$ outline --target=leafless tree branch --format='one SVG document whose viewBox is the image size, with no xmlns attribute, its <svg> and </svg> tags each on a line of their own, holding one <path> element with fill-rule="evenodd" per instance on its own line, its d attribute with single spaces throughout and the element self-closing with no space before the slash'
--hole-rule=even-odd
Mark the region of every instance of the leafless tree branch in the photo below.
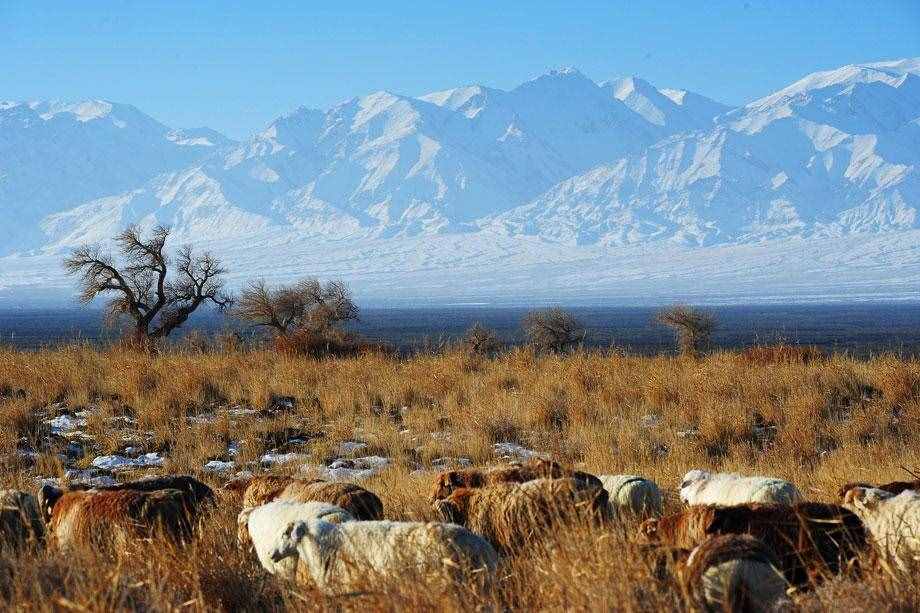
<svg viewBox="0 0 920 613">
<path fill-rule="evenodd" d="M 171 230 L 162 226 L 155 227 L 146 239 L 137 227 L 131 226 L 114 238 L 123 261 L 121 266 L 116 265 L 112 256 L 95 247 L 83 246 L 74 251 L 64 264 L 69 274 L 79 275 L 81 288 L 80 300 L 87 304 L 102 295 L 110 297 L 105 309 L 109 318 L 127 316 L 134 321 L 136 339 L 163 338 L 182 325 L 200 305 L 209 302 L 221 309 L 228 308 L 232 298 L 223 291 L 223 280 L 226 270 L 209 252 L 196 257 L 189 245 L 184 247 L 177 253 L 174 280 L 169 280 L 169 258 L 164 250 Z"/>
<path fill-rule="evenodd" d="M 308 278 L 289 286 L 269 287 L 263 279 L 253 281 L 242 292 L 235 308 L 235 313 L 239 318 L 250 322 L 253 326 L 270 328 L 276 335 L 284 336 L 296 330 L 309 329 L 318 332 L 327 332 L 341 323 L 358 319 L 358 309 L 351 297 L 348 287 L 340 281 L 329 281 L 325 285 L 316 279 Z"/>
</svg>

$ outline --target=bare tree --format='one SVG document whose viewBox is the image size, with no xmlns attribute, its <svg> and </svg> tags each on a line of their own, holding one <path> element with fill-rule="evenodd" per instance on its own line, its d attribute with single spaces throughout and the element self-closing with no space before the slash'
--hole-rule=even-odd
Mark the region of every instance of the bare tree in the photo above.
<svg viewBox="0 0 920 613">
<path fill-rule="evenodd" d="M 586 336 L 586 330 L 579 320 L 570 313 L 560 308 L 553 308 L 544 310 L 532 311 L 524 318 L 522 325 L 525 333 L 530 343 L 539 349 L 557 352 L 565 351 L 582 342 Z"/>
<path fill-rule="evenodd" d="M 468 350 L 473 353 L 484 355 L 491 355 L 501 350 L 502 344 L 494 331 L 484 326 L 480 323 L 476 322 L 466 331 L 463 341 L 463 346 Z"/>
<path fill-rule="evenodd" d="M 304 290 L 312 299 L 312 307 L 309 312 L 308 324 L 310 328 L 322 332 L 326 332 L 339 325 L 348 321 L 357 320 L 359 313 L 347 285 L 340 281 L 330 280 L 323 285 L 317 279 L 310 279 L 300 283 Z"/>
<path fill-rule="evenodd" d="M 124 262 L 117 265 L 110 253 L 105 253 L 99 248 L 85 245 L 74 251 L 64 264 L 69 274 L 80 276 L 81 291 L 80 300 L 84 303 L 92 302 L 98 296 L 111 296 L 106 308 L 110 321 L 126 316 L 133 321 L 135 340 L 140 342 L 167 337 L 170 333 L 183 324 L 198 307 L 208 302 L 223 310 L 231 304 L 231 297 L 223 291 L 223 277 L 226 271 L 218 260 L 208 253 L 195 256 L 190 246 L 185 246 L 176 254 L 173 278 L 169 278 L 170 259 L 164 249 L 171 230 L 162 226 L 154 227 L 149 238 L 142 237 L 137 227 L 131 226 L 114 238 Z"/>
<path fill-rule="evenodd" d="M 285 336 L 296 330 L 308 330 L 325 333 L 341 323 L 358 319 L 358 310 L 346 285 L 338 281 L 329 281 L 325 285 L 313 278 L 303 280 L 291 286 L 271 287 L 262 279 L 251 282 L 241 293 L 234 311 L 238 317 L 256 326 L 270 328 L 277 336 Z"/>
<path fill-rule="evenodd" d="M 685 305 L 676 305 L 657 312 L 656 318 L 658 322 L 671 328 L 676 334 L 679 349 L 682 354 L 695 357 L 710 349 L 712 333 L 716 325 L 716 321 L 714 315 L 708 312 L 697 310 Z"/>
<path fill-rule="evenodd" d="M 278 335 L 285 335 L 291 330 L 302 326 L 308 307 L 308 300 L 294 288 L 285 287 L 277 288 L 270 288 L 262 278 L 252 282 L 242 290 L 234 308 L 234 314 L 241 319 L 249 322 L 254 326 L 271 328 Z"/>
</svg>

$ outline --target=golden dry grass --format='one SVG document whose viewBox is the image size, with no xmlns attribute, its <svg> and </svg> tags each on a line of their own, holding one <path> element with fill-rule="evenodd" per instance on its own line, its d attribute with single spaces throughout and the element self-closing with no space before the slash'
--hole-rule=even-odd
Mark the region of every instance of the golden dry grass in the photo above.
<svg viewBox="0 0 920 613">
<path fill-rule="evenodd" d="M 677 506 L 672 490 L 687 469 L 702 468 L 779 476 L 793 481 L 809 498 L 830 502 L 845 481 L 883 482 L 907 477 L 906 469 L 920 469 L 920 362 L 883 357 L 861 362 L 840 356 L 806 360 L 757 358 L 722 352 L 700 360 L 593 353 L 542 356 L 521 348 L 491 359 L 461 351 L 402 359 L 370 354 L 354 358 L 317 360 L 263 351 L 204 352 L 175 350 L 153 355 L 129 351 L 74 347 L 32 352 L 0 349 L 0 484 L 36 491 L 35 477 L 63 477 L 67 468 L 85 468 L 95 456 L 120 452 L 129 444 L 167 457 L 161 472 L 191 473 L 218 487 L 223 478 L 201 470 L 209 459 L 228 459 L 228 443 L 239 443 L 239 468 L 270 450 L 301 452 L 309 463 L 326 465 L 340 455 L 339 444 L 357 440 L 368 444 L 359 454 L 391 457 L 391 467 L 361 483 L 381 496 L 389 519 L 435 519 L 425 500 L 433 473 L 432 460 L 446 456 L 483 464 L 497 461 L 493 443 L 514 442 L 595 474 L 634 473 L 652 478 L 669 491 L 669 508 Z M 274 579 L 236 545 L 236 509 L 225 503 L 190 548 L 137 546 L 109 560 L 87 550 L 65 556 L 53 550 L 0 555 L 0 607 L 45 610 L 264 610 L 299 609 L 432 610 L 508 609 L 661 611 L 685 607 L 678 588 L 629 542 L 632 527 L 552 536 L 529 554 L 503 561 L 498 583 L 488 589 L 460 585 L 450 594 L 433 594 L 411 579 L 385 593 L 370 584 L 365 592 L 333 598 Z M 862 581 L 833 581 L 798 599 L 804 610 L 917 609 L 920 605 L 920 579 L 869 573 Z M 47 418 L 88 408 L 84 457 L 61 455 L 69 441 L 50 434 Z M 295 399 L 293 410 L 274 410 L 283 396 Z M 262 414 L 228 414 L 228 408 L 256 409 Z M 275 469 L 295 472 L 299 463 Z"/>
</svg>

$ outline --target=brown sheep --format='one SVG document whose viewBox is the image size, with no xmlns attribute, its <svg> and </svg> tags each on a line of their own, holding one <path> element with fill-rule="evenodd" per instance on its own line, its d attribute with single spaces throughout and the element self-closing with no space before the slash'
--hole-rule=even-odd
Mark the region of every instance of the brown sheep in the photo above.
<svg viewBox="0 0 920 613">
<path fill-rule="evenodd" d="M 219 489 L 219 493 L 222 498 L 228 499 L 237 503 L 241 503 L 247 489 L 252 481 L 252 477 L 244 477 L 240 478 L 235 478 L 228 481 Z"/>
<path fill-rule="evenodd" d="M 187 515 L 195 526 L 205 510 L 214 506 L 215 502 L 214 492 L 208 485 L 193 477 L 186 475 L 163 475 L 145 477 L 131 481 L 107 486 L 92 486 L 85 484 L 74 484 L 69 487 L 69 491 L 118 491 L 129 490 L 145 492 L 150 492 L 164 490 L 177 490 L 181 492 Z M 43 504 L 42 512 L 46 522 L 50 520 L 50 508 Z"/>
<path fill-rule="evenodd" d="M 788 584 L 778 569 L 779 563 L 774 553 L 759 540 L 749 535 L 730 534 L 710 537 L 693 550 L 686 559 L 679 563 L 678 574 L 682 590 L 692 610 L 709 613 L 728 612 L 774 612 L 790 609 L 791 603 L 786 595 Z"/>
<path fill-rule="evenodd" d="M 17 550 L 27 543 L 41 544 L 44 540 L 45 530 L 38 504 L 34 496 L 27 492 L 16 490 L 0 490 L 0 550 L 5 551 L 7 546 Z"/>
<path fill-rule="evenodd" d="M 455 490 L 478 488 L 505 483 L 522 483 L 532 479 L 524 474 L 520 467 L 510 466 L 502 466 L 483 469 L 472 468 L 442 472 L 437 476 L 433 490 L 428 501 L 432 503 L 448 498 Z"/>
<path fill-rule="evenodd" d="M 352 514 L 357 520 L 379 520 L 383 518 L 383 504 L 376 494 L 354 483 L 300 479 L 284 476 L 257 476 L 249 481 L 243 495 L 243 508 L 258 506 L 275 500 L 294 502 L 325 502 L 338 506 Z"/>
<path fill-rule="evenodd" d="M 913 481 L 896 481 L 880 485 L 875 485 L 859 482 L 855 482 L 847 483 L 839 489 L 838 496 L 840 501 L 844 501 L 847 492 L 856 488 L 873 489 L 879 489 L 897 495 L 905 491 L 912 490 L 920 493 L 920 478 Z"/>
<path fill-rule="evenodd" d="M 46 484 L 42 489 L 40 496 L 44 507 L 50 508 L 49 532 L 58 546 L 91 545 L 99 547 L 122 546 L 129 540 L 146 539 L 162 534 L 175 542 L 185 542 L 192 536 L 192 525 L 183 492 L 176 490 L 139 491 L 135 490 L 77 490 L 65 492 Z"/>
<path fill-rule="evenodd" d="M 438 474 L 428 502 L 446 499 L 455 490 L 461 488 L 476 488 L 503 483 L 522 483 L 543 478 L 559 478 L 568 477 L 576 479 L 580 484 L 602 487 L 601 479 L 589 473 L 568 470 L 556 461 L 535 458 L 522 463 L 480 469 L 474 468 L 448 471 Z"/>
<path fill-rule="evenodd" d="M 246 481 L 243 490 L 242 504 L 244 508 L 262 505 L 277 498 L 284 489 L 293 482 L 297 478 L 284 475 L 261 475 L 250 478 Z"/>
<path fill-rule="evenodd" d="M 659 542 L 682 548 L 694 548 L 714 534 L 749 534 L 759 539 L 777 554 L 783 572 L 790 583 L 801 586 L 817 580 L 823 575 L 840 573 L 858 565 L 858 554 L 867 551 L 867 531 L 857 516 L 841 506 L 812 502 L 789 505 L 751 503 L 726 507 L 704 506 L 689 507 L 682 512 L 658 519 L 646 520 L 640 527 L 639 538 L 647 542 Z"/>
<path fill-rule="evenodd" d="M 528 540 L 536 535 L 547 533 L 560 524 L 576 522 L 602 522 L 609 519 L 608 493 L 601 487 L 586 487 L 572 478 L 558 479 L 540 479 L 522 483 L 501 483 L 478 488 L 459 488 L 446 499 L 433 502 L 433 506 L 444 521 L 459 524 L 483 536 L 502 552 L 511 553 L 525 545 Z"/>
</svg>

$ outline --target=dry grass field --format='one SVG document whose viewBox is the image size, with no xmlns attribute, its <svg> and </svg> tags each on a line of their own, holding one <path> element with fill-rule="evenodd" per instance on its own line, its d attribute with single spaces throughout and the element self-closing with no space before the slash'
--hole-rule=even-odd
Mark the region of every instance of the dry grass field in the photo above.
<svg viewBox="0 0 920 613">
<path fill-rule="evenodd" d="M 687 469 L 706 468 L 791 479 L 810 499 L 833 502 L 839 485 L 850 480 L 879 482 L 908 478 L 908 470 L 920 470 L 920 363 L 886 356 L 860 362 L 843 356 L 801 358 L 796 352 L 717 353 L 698 360 L 579 352 L 557 357 L 519 348 L 491 358 L 459 350 L 402 359 L 373 354 L 344 359 L 307 359 L 266 351 L 200 351 L 177 349 L 154 355 L 126 350 L 73 347 L 30 352 L 0 350 L 0 484 L 35 492 L 43 479 L 105 481 L 155 473 L 192 473 L 216 488 L 239 471 L 315 474 L 358 479 L 382 498 L 389 519 L 436 519 L 425 498 L 436 471 L 450 465 L 484 465 L 536 451 L 595 474 L 636 473 L 653 479 L 667 492 L 667 507 L 677 509 L 676 486 Z M 526 552 L 502 562 L 494 585 L 461 584 L 446 592 L 427 589 L 411 577 L 384 591 L 370 581 L 366 589 L 333 597 L 268 576 L 255 558 L 236 544 L 236 506 L 224 500 L 194 543 L 184 547 L 141 542 L 111 556 L 89 550 L 62 553 L 52 548 L 1 554 L 0 605 L 4 610 L 444 610 L 683 610 L 687 607 L 675 582 L 631 542 L 635 525 L 536 536 Z M 860 579 L 835 579 L 795 595 L 801 610 L 920 610 L 920 579 L 917 574 L 894 575 L 872 569 Z"/>
</svg>

